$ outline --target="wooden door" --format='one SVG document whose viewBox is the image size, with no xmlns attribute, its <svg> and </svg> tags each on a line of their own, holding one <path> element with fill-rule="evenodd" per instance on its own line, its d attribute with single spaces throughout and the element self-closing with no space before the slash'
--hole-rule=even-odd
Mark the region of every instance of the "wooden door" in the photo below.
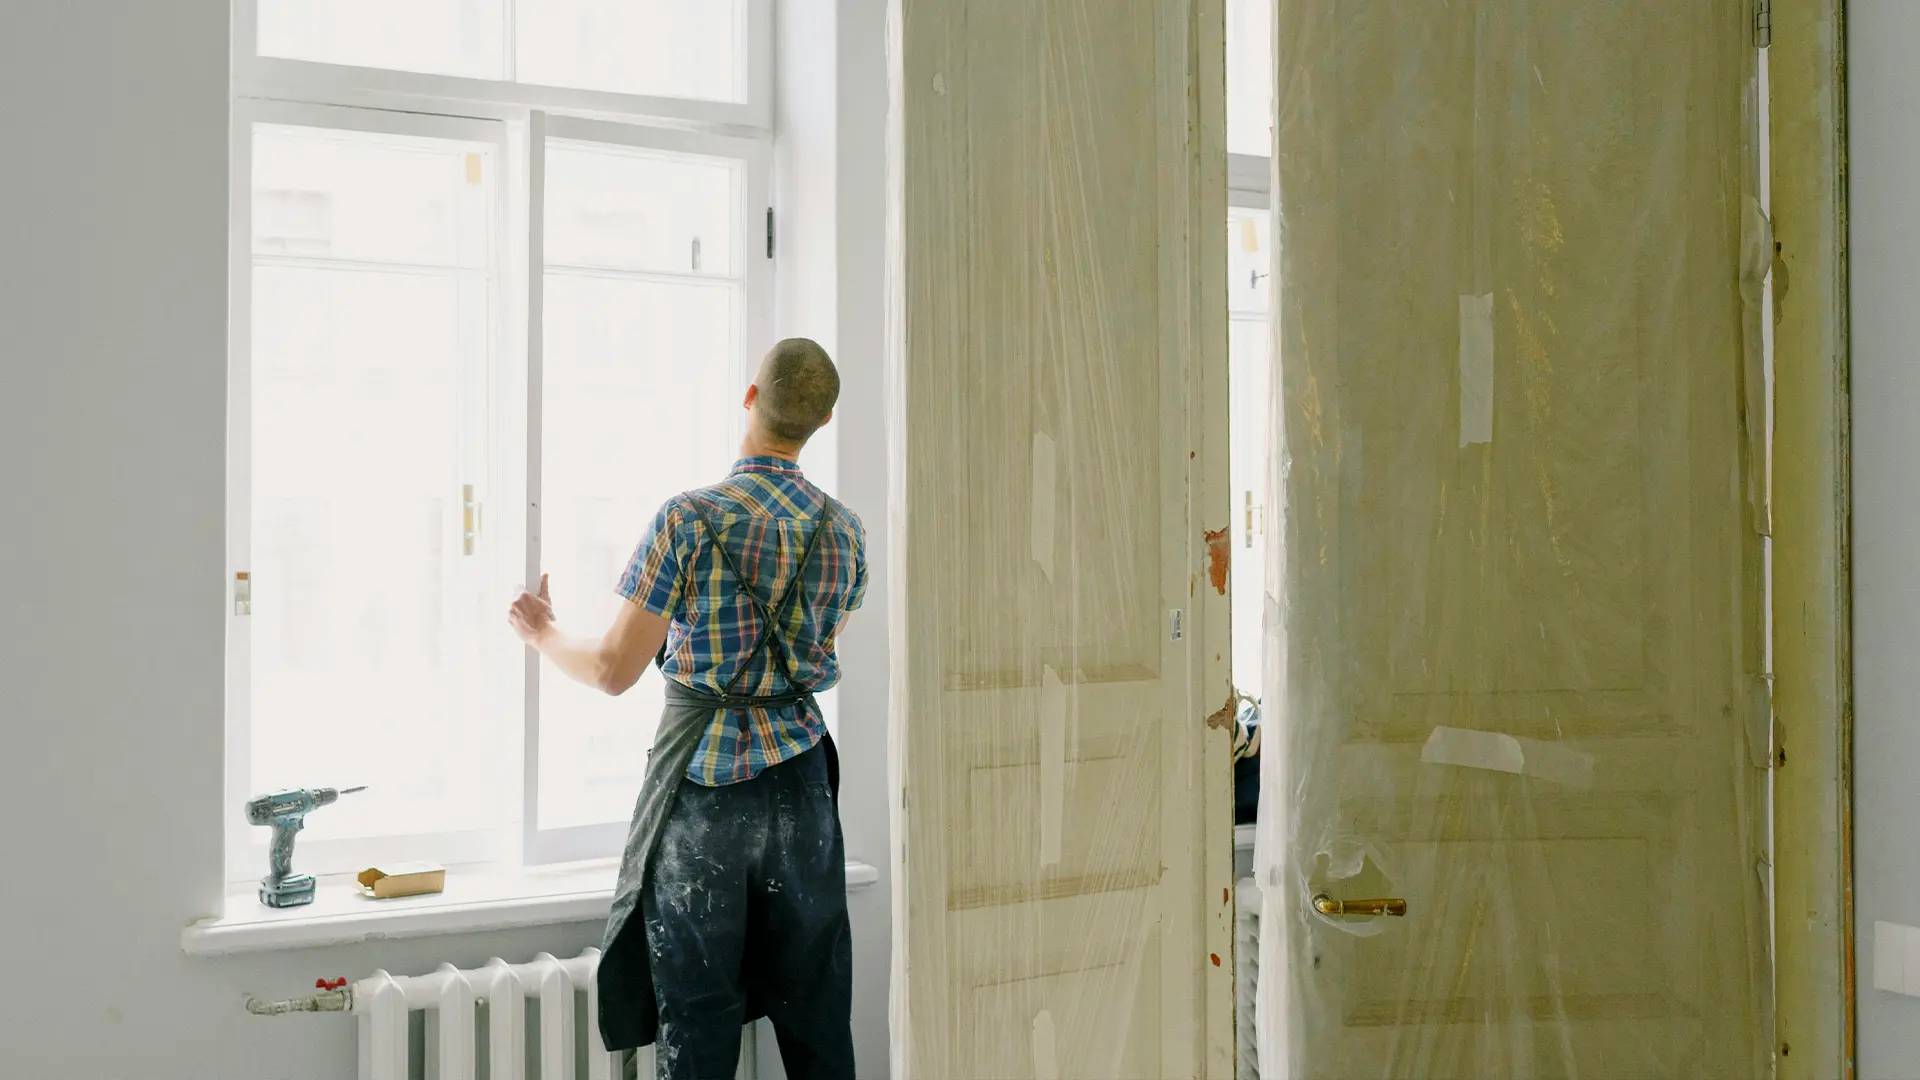
<svg viewBox="0 0 1920 1080">
<path fill-rule="evenodd" d="M 1206 722 L 1227 700 L 1224 173 L 1220 12 L 1185 0 L 899 0 L 892 5 L 893 89 L 890 237 L 892 476 L 893 755 L 902 794 L 896 825 L 894 1076 L 956 1078 L 1228 1076 L 1232 1070 L 1229 733 Z M 1205 534 L 1219 531 L 1217 574 Z"/>
<path fill-rule="evenodd" d="M 1755 533 L 1743 485 L 1741 223 L 1750 170 L 1743 106 L 1754 58 L 1744 0 L 1465 0 L 1422 4 L 1281 0 L 1278 23 L 1278 241 L 1282 256 L 1276 355 L 1283 379 L 1287 480 L 1285 773 L 1291 791 L 1280 885 L 1286 929 L 1289 1073 L 1273 1062 L 1262 1073 L 1307 1078 L 1748 1078 L 1769 1075 L 1763 805 L 1769 722 L 1756 686 L 1762 618 Z M 1345 918 L 1313 911 L 1312 896 L 1406 899 L 1406 918 Z"/>
</svg>

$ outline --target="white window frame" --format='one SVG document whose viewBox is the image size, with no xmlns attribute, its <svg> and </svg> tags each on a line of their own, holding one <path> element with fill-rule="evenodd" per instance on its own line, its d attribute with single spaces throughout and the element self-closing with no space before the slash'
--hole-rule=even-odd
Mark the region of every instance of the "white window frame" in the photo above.
<svg viewBox="0 0 1920 1080">
<path fill-rule="evenodd" d="M 232 116 L 230 236 L 230 299 L 227 544 L 234 572 L 251 572 L 252 476 L 251 350 L 252 310 L 252 151 L 254 126 L 263 123 L 318 129 L 447 139 L 492 145 L 497 163 L 504 167 L 508 154 L 506 126 L 498 121 L 242 99 L 235 102 Z M 255 793 L 247 789 L 251 767 L 252 714 L 251 703 L 252 618 L 228 604 L 226 773 L 227 851 L 229 878 L 241 867 L 263 868 L 267 857 L 268 831 L 247 826 L 239 809 Z M 296 847 L 306 864 L 330 867 L 346 862 L 348 854 L 369 864 L 418 858 L 427 843 L 443 862 L 493 862 L 504 854 L 497 831 L 473 830 L 432 835 L 431 841 L 416 835 L 344 840 L 309 840 Z M 506 311 L 512 303 L 509 259 L 496 250 L 491 302 L 496 343 L 507 342 Z M 489 234 L 498 239 L 507 237 L 508 185 L 495 184 Z"/>
<path fill-rule="evenodd" d="M 687 157 L 704 157 L 740 168 L 746 183 L 735 185 L 736 220 L 751 223 L 755 208 L 769 207 L 769 152 L 764 142 L 720 135 L 644 127 L 535 113 L 529 126 L 526 321 L 527 388 L 525 498 L 525 580 L 537 581 L 543 568 L 540 519 L 543 436 L 543 405 L 545 145 L 548 141 L 628 147 Z M 559 676 L 528 649 L 524 673 L 524 712 L 522 857 L 527 866 L 602 857 L 622 849 L 629 825 L 624 821 L 546 829 L 539 828 L 540 680 Z M 744 299 L 736 338 L 742 343 L 729 374 L 734 385 L 744 386 L 749 374 L 747 358 L 760 355 L 770 344 L 770 305 L 752 300 L 771 296 L 772 266 L 762 230 L 736 229 L 731 264 L 742 269 L 735 278 L 709 280 L 740 282 Z M 744 434 L 744 410 L 728 410 L 735 440 Z M 683 275 L 635 275 L 679 278 Z"/>
<path fill-rule="evenodd" d="M 492 386 L 526 386 L 525 412 L 516 400 L 490 406 L 492 501 L 504 509 L 512 499 L 526 510 L 524 532 L 516 534 L 510 514 L 489 520 L 497 543 L 523 542 L 528 581 L 537 581 L 542 253 L 539 242 L 545 138 L 602 143 L 741 161 L 748 181 L 739 188 L 737 251 L 745 293 L 731 375 L 743 387 L 753 358 L 771 344 L 772 262 L 764 247 L 766 214 L 771 213 L 771 0 L 747 0 L 747 103 L 669 99 L 263 57 L 256 55 L 256 0 L 234 0 L 229 242 L 230 262 L 227 546 L 229 574 L 223 817 L 226 879 L 234 883 L 256 880 L 265 872 L 268 832 L 246 824 L 242 811 L 251 780 L 251 623 L 235 609 L 234 574 L 251 571 L 252 132 L 255 122 L 445 138 L 493 144 L 502 167 L 494 192 L 496 257 Z M 524 684 L 523 788 L 509 803 L 508 827 L 453 833 L 301 842 L 296 850 L 296 869 L 325 872 L 353 860 L 365 865 L 424 857 L 446 864 L 485 862 L 524 865 L 617 856 L 624 842 L 626 822 L 542 831 L 538 829 L 538 664 L 529 656 Z M 500 565 L 517 565 L 521 552 L 508 547 Z"/>
</svg>

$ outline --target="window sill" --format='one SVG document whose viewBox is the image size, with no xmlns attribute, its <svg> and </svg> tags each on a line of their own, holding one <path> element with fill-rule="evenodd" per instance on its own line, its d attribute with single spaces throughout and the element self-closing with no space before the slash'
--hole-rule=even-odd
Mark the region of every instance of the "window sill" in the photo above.
<svg viewBox="0 0 1920 1080">
<path fill-rule="evenodd" d="M 450 867 L 443 894 L 377 901 L 363 896 L 351 875 L 322 876 L 314 903 L 293 909 L 272 909 L 259 904 L 253 882 L 228 886 L 221 915 L 196 921 L 181 932 L 181 948 L 188 955 L 215 956 L 349 944 L 375 940 L 474 932 L 603 920 L 610 908 L 618 866 L 613 859 L 551 867 L 501 871 L 478 867 Z M 864 863 L 848 862 L 845 869 L 849 893 L 876 884 L 879 871 Z"/>
</svg>

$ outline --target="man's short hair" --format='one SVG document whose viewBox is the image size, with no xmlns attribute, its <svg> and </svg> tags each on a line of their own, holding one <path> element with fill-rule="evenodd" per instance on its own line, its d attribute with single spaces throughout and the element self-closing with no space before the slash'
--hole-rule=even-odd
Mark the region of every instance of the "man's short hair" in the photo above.
<svg viewBox="0 0 1920 1080">
<path fill-rule="evenodd" d="M 837 369 L 824 349 L 815 342 L 804 338 L 790 338 L 778 342 L 765 356 L 756 379 L 758 394 L 755 412 L 765 432 L 782 441 L 796 445 L 804 444 L 828 419 L 836 403 L 840 385 Z"/>
</svg>

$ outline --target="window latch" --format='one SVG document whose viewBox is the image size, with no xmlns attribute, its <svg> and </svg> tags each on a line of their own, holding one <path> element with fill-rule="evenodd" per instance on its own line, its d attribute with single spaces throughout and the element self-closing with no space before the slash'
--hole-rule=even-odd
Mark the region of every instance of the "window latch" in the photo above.
<svg viewBox="0 0 1920 1080">
<path fill-rule="evenodd" d="M 464 555 L 469 556 L 474 555 L 481 522 L 481 507 L 475 496 L 474 485 L 467 484 L 462 486 L 462 550 Z"/>
</svg>

